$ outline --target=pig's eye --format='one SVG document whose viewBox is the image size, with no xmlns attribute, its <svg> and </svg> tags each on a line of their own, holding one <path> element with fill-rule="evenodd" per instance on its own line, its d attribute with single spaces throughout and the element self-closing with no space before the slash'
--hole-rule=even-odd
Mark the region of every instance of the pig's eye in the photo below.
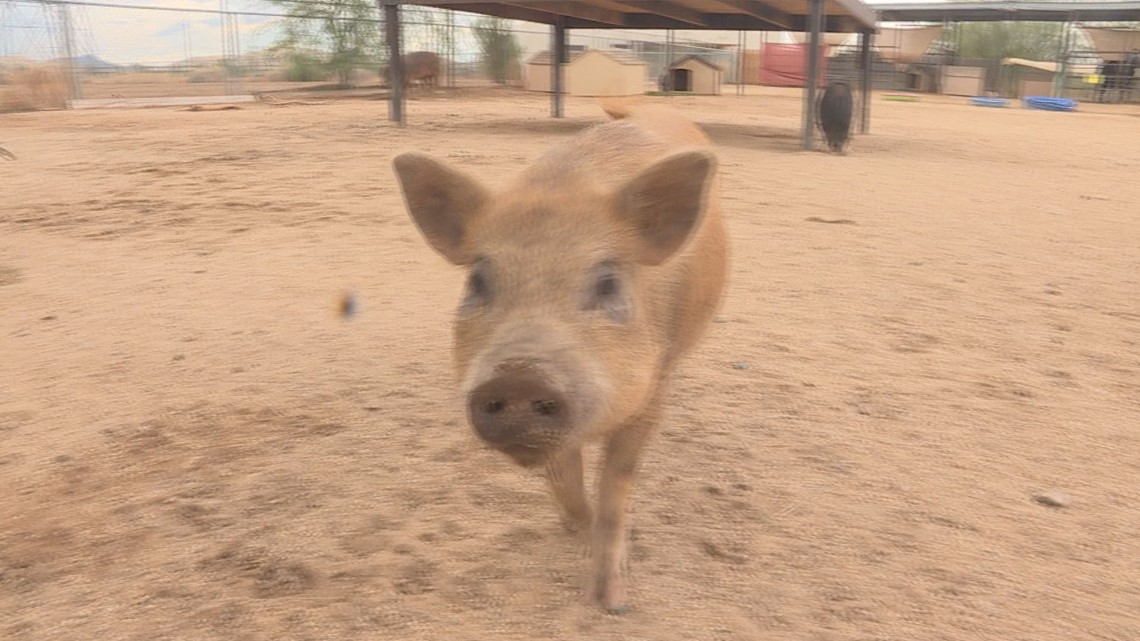
<svg viewBox="0 0 1140 641">
<path fill-rule="evenodd" d="M 469 295 L 475 297 L 485 297 L 487 290 L 486 278 L 482 273 L 476 272 L 469 277 L 467 286 Z"/>
<path fill-rule="evenodd" d="M 600 300 L 608 299 L 617 295 L 619 291 L 619 284 L 616 275 L 612 274 L 604 274 L 599 276 L 595 286 L 595 297 Z"/>
<path fill-rule="evenodd" d="M 484 263 L 480 262 L 473 266 L 468 277 L 465 296 L 460 308 L 461 314 L 466 315 L 474 312 L 488 301 L 490 292 L 486 267 Z"/>
<path fill-rule="evenodd" d="M 612 263 L 607 262 L 599 265 L 594 269 L 592 288 L 587 306 L 587 309 L 603 311 L 613 322 L 624 323 L 628 322 L 629 310 L 627 298 L 623 291 L 620 273 Z"/>
</svg>

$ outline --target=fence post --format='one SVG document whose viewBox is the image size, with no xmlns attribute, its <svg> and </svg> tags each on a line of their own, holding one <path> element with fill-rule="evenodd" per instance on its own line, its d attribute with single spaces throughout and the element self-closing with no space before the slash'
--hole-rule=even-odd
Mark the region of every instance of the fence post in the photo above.
<svg viewBox="0 0 1140 641">
<path fill-rule="evenodd" d="M 82 98 L 82 86 L 79 74 L 75 67 L 74 35 L 70 17 L 70 6 L 61 3 L 58 7 L 62 31 L 66 59 L 65 64 L 69 82 L 71 99 L 74 100 Z"/>
<path fill-rule="evenodd" d="M 1066 90 L 1067 80 L 1069 25 L 1068 21 L 1062 22 L 1056 71 L 1054 76 L 1053 91 L 1053 97 L 1064 97 Z"/>
<path fill-rule="evenodd" d="M 736 73 L 736 93 L 739 97 L 744 94 L 744 72 L 745 62 L 746 40 L 747 36 L 745 31 L 738 31 L 738 37 Z"/>
</svg>

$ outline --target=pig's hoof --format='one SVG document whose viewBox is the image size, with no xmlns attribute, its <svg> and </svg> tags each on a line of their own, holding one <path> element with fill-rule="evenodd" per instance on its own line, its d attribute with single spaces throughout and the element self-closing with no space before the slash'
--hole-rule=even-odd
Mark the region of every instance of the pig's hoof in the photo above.
<svg viewBox="0 0 1140 641">
<path fill-rule="evenodd" d="M 592 548 L 590 542 L 583 537 L 578 537 L 575 542 L 575 549 L 582 558 L 588 559 L 592 557 Z"/>
<path fill-rule="evenodd" d="M 588 518 L 563 516 L 560 520 L 562 526 L 565 532 L 577 535 L 582 535 L 591 531 L 591 520 Z"/>
<path fill-rule="evenodd" d="M 607 613 L 615 615 L 622 615 L 629 611 L 629 608 L 625 601 L 625 593 L 623 584 L 620 578 L 612 579 L 599 581 L 597 588 L 596 596 L 600 605 Z"/>
<path fill-rule="evenodd" d="M 627 614 L 630 610 L 629 606 L 625 604 L 620 604 L 614 607 L 606 607 L 605 609 L 608 614 L 616 616 L 621 616 Z"/>
</svg>

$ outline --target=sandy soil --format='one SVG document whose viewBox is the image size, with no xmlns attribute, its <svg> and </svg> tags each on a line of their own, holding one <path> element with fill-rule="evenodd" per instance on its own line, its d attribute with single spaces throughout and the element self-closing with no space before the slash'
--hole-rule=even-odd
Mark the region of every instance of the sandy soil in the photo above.
<svg viewBox="0 0 1140 641">
<path fill-rule="evenodd" d="M 546 119 L 547 99 L 504 92 L 412 101 L 408 129 L 394 129 L 377 101 L 211 112 L 159 109 L 22 114 L 0 117 L 0 141 L 19 159 L 0 162 L 0 634 L 6 640 L 642 639 L 1132 641 L 1140 638 L 1140 127 L 1135 109 L 1103 107 L 1072 114 L 975 108 L 958 99 L 897 103 L 874 98 L 873 136 L 859 137 L 846 157 L 796 151 L 797 94 L 765 89 L 760 96 L 671 99 L 707 127 L 719 146 L 735 253 L 730 296 L 704 347 L 686 363 L 670 400 L 667 423 L 646 457 L 633 508 L 632 613 L 604 616 L 581 597 L 587 569 L 539 478 L 476 446 L 451 386 L 448 321 L 463 279 L 423 244 L 402 208 L 388 160 L 411 147 L 449 159 L 492 182 L 504 179 L 547 147 L 604 118 L 592 100 L 570 100 L 566 121 Z M 336 301 L 348 290 L 359 296 L 358 316 L 340 318 Z M 1037 502 L 1047 492 L 1061 507 Z"/>
<path fill-rule="evenodd" d="M 156 97 L 175 96 L 199 96 L 226 95 L 227 86 L 224 81 L 213 77 L 221 74 L 214 73 L 207 77 L 207 81 L 189 82 L 190 75 L 158 74 L 114 74 L 103 76 L 88 76 L 83 79 L 83 98 L 88 99 Z M 263 78 L 249 78 L 233 84 L 245 91 L 252 92 L 295 90 L 318 85 L 323 83 L 294 83 L 267 80 Z"/>
</svg>

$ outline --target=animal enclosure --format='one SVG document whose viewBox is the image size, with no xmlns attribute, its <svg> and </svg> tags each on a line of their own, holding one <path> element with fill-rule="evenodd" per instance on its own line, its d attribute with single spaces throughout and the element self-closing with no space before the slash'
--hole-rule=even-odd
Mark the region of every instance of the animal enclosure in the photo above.
<svg viewBox="0 0 1140 641">
<path fill-rule="evenodd" d="M 779 641 L 1137 639 L 1140 421 L 1140 226 L 1136 225 L 1138 124 L 1136 106 L 1085 104 L 1075 113 L 980 108 L 938 95 L 900 104 L 873 97 L 874 133 L 853 138 L 848 157 L 798 151 L 799 90 L 750 87 L 748 96 L 645 98 L 674 105 L 706 128 L 719 154 L 721 200 L 735 247 L 727 302 L 698 352 L 682 364 L 662 426 L 641 464 L 633 512 L 631 613 L 606 617 L 581 598 L 589 565 L 559 522 L 543 480 L 478 447 L 451 387 L 450 324 L 465 278 L 426 248 L 406 214 L 389 163 L 398 152 L 419 149 L 499 186 L 556 142 L 605 118 L 594 99 L 568 99 L 566 120 L 550 120 L 546 95 L 498 88 L 417 97 L 405 130 L 386 123 L 383 103 L 363 99 L 197 112 L 163 108 L 31 113 L 0 116 L 1 143 L 17 158 L 0 166 L 0 630 L 1 639 L 220 640 L 764 640 Z M 355 315 L 340 315 L 344 294 L 354 294 Z"/>
</svg>

